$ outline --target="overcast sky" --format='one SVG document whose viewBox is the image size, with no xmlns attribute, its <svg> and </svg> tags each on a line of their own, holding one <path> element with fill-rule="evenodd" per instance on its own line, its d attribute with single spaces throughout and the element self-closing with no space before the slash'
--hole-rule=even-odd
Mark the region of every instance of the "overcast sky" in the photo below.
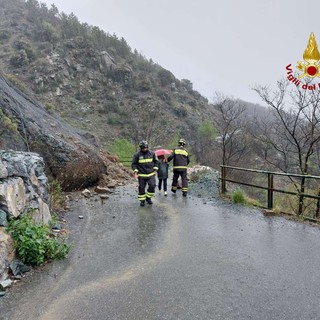
<svg viewBox="0 0 320 320">
<path fill-rule="evenodd" d="M 297 61 L 303 61 L 303 54 L 308 42 L 310 34 L 314 32 L 317 43 L 320 47 L 320 0 L 301 1 L 295 0 L 228 0 L 224 1 L 208 0 L 47 0 L 39 0 L 49 6 L 53 3 L 62 11 L 68 14 L 72 12 L 83 22 L 96 26 L 105 31 L 124 38 L 132 49 L 136 49 L 144 55 L 171 72 L 179 79 L 190 79 L 194 88 L 211 101 L 217 91 L 229 96 L 250 102 L 263 104 L 257 94 L 250 88 L 256 84 L 274 86 L 277 80 L 286 76 L 285 67 L 291 63 L 295 69 Z"/>
</svg>

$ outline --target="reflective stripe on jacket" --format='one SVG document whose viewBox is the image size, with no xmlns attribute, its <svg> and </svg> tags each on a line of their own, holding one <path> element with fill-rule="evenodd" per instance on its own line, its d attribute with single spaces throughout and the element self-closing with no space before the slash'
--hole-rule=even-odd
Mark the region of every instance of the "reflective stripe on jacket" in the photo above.
<svg viewBox="0 0 320 320">
<path fill-rule="evenodd" d="M 147 178 L 152 176 L 155 174 L 154 171 L 158 170 L 158 160 L 156 156 L 153 151 L 149 150 L 147 152 L 143 152 L 140 150 L 134 154 L 131 167 L 134 172 L 137 172 L 139 177 Z"/>
<path fill-rule="evenodd" d="M 189 156 L 188 152 L 182 147 L 178 146 L 180 147 L 175 148 L 171 154 L 168 158 L 168 162 L 170 162 L 173 158 L 173 169 L 176 170 L 182 170 L 180 171 L 186 170 L 189 163 L 190 163 Z"/>
</svg>

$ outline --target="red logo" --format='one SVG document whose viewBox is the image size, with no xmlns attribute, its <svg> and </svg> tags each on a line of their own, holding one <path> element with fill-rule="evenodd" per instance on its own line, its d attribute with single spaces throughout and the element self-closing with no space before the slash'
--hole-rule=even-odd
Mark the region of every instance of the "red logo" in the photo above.
<svg viewBox="0 0 320 320">
<path fill-rule="evenodd" d="M 298 87 L 301 83 L 301 88 L 307 90 L 315 90 L 320 88 L 320 83 L 314 83 L 314 78 L 319 77 L 320 79 L 320 55 L 315 38 L 314 33 L 311 33 L 308 43 L 307 47 L 304 52 L 303 57 L 304 61 L 298 61 L 296 68 L 302 72 L 296 76 L 295 76 L 293 72 L 292 65 L 290 64 L 286 66 L 287 74 L 287 79 Z M 302 83 L 300 79 L 304 79 L 308 78 L 306 82 Z"/>
</svg>

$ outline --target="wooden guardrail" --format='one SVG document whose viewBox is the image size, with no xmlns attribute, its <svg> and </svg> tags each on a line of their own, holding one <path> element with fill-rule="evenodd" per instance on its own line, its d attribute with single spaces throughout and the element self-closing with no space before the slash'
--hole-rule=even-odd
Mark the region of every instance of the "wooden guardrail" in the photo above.
<svg viewBox="0 0 320 320">
<path fill-rule="evenodd" d="M 320 208 L 320 188 L 318 191 L 318 195 L 315 195 L 296 192 L 275 188 L 274 187 L 274 176 L 282 176 L 299 178 L 304 179 L 313 179 L 320 180 L 320 176 L 304 175 L 295 174 L 287 173 L 274 172 L 259 170 L 236 167 L 231 166 L 221 165 L 221 194 L 225 194 L 227 190 L 226 187 L 226 182 L 228 182 L 260 189 L 267 190 L 267 209 L 273 209 L 274 196 L 274 192 L 287 194 L 291 195 L 295 195 L 302 198 L 310 198 L 317 199 L 317 212 L 316 216 L 320 215 L 319 214 Z M 233 170 L 244 171 L 250 173 L 255 173 L 262 174 L 267 176 L 267 186 L 262 186 L 235 180 L 227 178 L 227 174 L 228 170 Z"/>
<path fill-rule="evenodd" d="M 132 160 L 132 157 L 123 157 L 119 159 L 120 162 L 127 165 L 131 164 Z"/>
</svg>

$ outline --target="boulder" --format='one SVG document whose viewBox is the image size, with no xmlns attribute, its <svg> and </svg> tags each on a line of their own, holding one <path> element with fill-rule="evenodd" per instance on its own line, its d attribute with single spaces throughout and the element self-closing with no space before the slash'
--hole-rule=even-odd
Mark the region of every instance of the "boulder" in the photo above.
<svg viewBox="0 0 320 320">
<path fill-rule="evenodd" d="M 99 154 L 99 148 L 86 139 L 86 134 L 75 129 L 69 126 L 56 114 L 52 112 L 48 113 L 43 106 L 21 91 L 2 76 L 0 76 L 0 100 L 1 110 L 5 117 L 9 118 L 12 125 L 7 128 L 3 128 L 4 131 L 2 135 L 6 139 L 0 139 L 0 149 L 14 149 L 24 151 L 33 151 L 39 153 L 45 161 L 47 172 L 59 181 L 63 190 L 67 191 L 78 190 L 95 184 L 98 180 L 101 174 L 106 172 L 106 166 Z M 6 174 L 0 163 L 0 176 L 5 176 Z M 15 167 L 13 169 L 23 171 L 23 168 Z"/>
</svg>

